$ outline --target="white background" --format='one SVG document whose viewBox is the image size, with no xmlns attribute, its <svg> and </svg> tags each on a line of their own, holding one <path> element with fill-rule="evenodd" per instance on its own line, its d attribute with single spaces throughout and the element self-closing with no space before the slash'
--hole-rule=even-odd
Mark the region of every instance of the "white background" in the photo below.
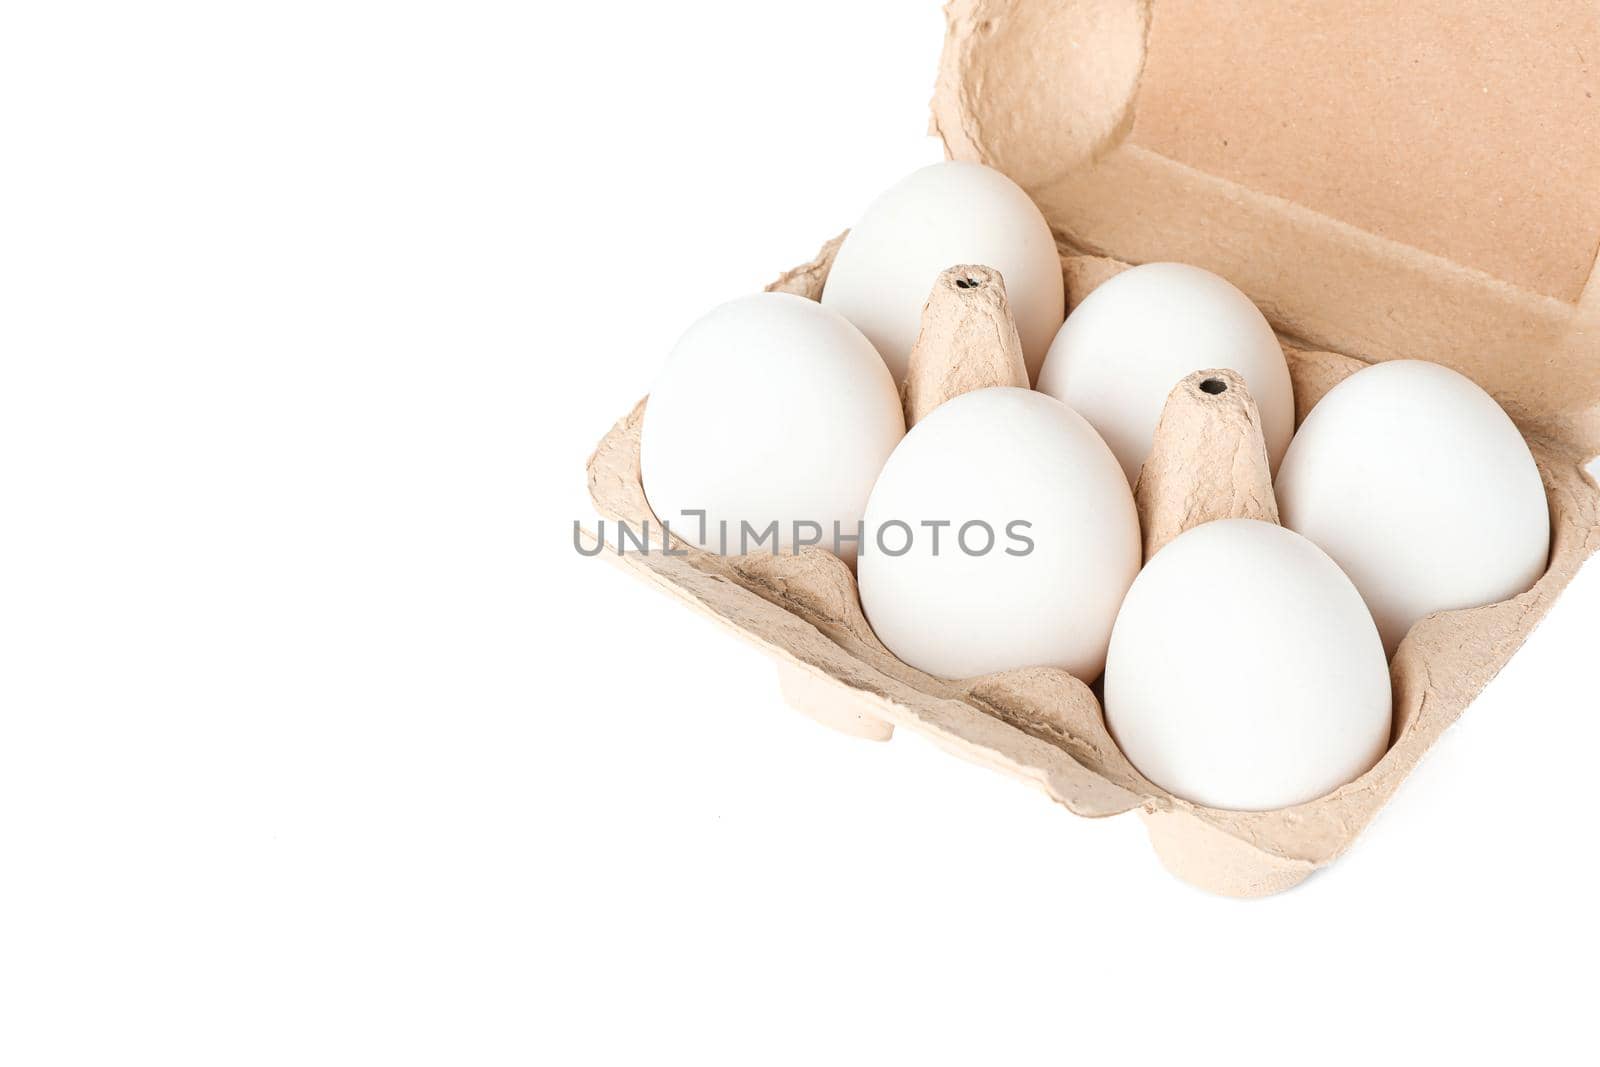
<svg viewBox="0 0 1600 1067">
<path fill-rule="evenodd" d="M 589 448 L 642 393 L 678 332 L 714 303 L 757 288 L 849 223 L 878 190 L 940 152 L 922 133 L 943 23 L 933 2 L 716 3 L 8 5 L 0 19 L 0 987 L 0 1062 L 29 1063 L 797 1063 L 1207 1060 L 1368 1062 L 1414 1053 L 1568 1060 L 1593 1053 L 1596 935 L 1592 814 L 1600 571 L 1594 565 L 1343 862 L 1288 895 L 1250 904 L 1207 897 L 1166 875 L 1133 817 L 1091 823 L 905 733 L 879 746 L 827 732 L 781 704 L 767 659 L 616 568 L 572 552 Z"/>
</svg>

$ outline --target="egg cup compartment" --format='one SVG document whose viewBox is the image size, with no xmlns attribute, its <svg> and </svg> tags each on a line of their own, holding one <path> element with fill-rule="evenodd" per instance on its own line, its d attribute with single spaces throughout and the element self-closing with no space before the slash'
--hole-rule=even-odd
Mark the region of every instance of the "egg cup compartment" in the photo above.
<svg viewBox="0 0 1600 1067">
<path fill-rule="evenodd" d="M 1290 808 L 1255 813 L 1207 808 L 1172 796 L 1146 780 L 1121 753 L 1106 729 L 1099 702 L 1087 684 L 1062 670 L 1036 666 L 951 682 L 907 667 L 878 641 L 864 617 L 850 567 L 826 551 L 809 547 L 794 555 L 718 556 L 678 542 L 683 555 L 606 549 L 604 555 L 727 626 L 775 657 L 784 697 L 801 711 L 855 736 L 885 741 L 896 726 L 919 731 L 957 755 L 1028 781 L 1071 811 L 1092 818 L 1139 810 L 1159 858 L 1173 874 L 1206 890 L 1237 897 L 1263 896 L 1289 889 L 1345 851 L 1442 732 L 1510 658 L 1588 556 L 1600 549 L 1600 491 L 1580 466 L 1584 458 L 1524 428 L 1549 498 L 1553 535 L 1548 570 L 1530 590 L 1498 604 L 1431 615 L 1410 630 L 1390 664 L 1396 726 L 1390 749 L 1369 772 L 1328 795 Z M 639 437 L 645 399 L 607 433 L 587 465 L 591 496 L 601 516 L 635 526 L 647 521 L 659 527 L 644 494 L 639 471 Z M 1284 345 L 1296 396 L 1296 425 L 1327 390 L 1366 364 L 1354 357 Z M 1069 308 L 1126 265 L 1102 256 L 1062 255 Z M 841 234 L 808 263 L 783 275 L 768 288 L 818 299 Z"/>
</svg>

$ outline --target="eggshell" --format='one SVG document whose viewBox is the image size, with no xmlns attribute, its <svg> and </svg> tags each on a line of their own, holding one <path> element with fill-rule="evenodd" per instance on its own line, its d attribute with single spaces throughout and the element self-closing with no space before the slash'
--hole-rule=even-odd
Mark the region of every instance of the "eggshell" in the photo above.
<svg viewBox="0 0 1600 1067">
<path fill-rule="evenodd" d="M 997 270 L 1003 279 L 1032 382 L 1064 314 L 1064 288 L 1060 262 L 1050 227 L 1027 194 L 1006 176 L 980 164 L 950 160 L 918 170 L 880 195 L 842 243 L 829 273 L 820 301 L 855 323 L 876 346 L 898 382 L 906 376 L 909 354 L 919 332 L 922 309 L 940 272 L 957 264 L 982 264 Z"/>
<path fill-rule="evenodd" d="M 648 400 L 641 432 L 641 477 L 652 510 L 685 540 L 712 551 L 740 554 L 741 523 L 748 522 L 757 537 L 776 520 L 779 549 L 793 548 L 796 521 L 816 522 L 824 532 L 822 548 L 831 547 L 834 522 L 854 536 L 875 478 L 905 430 L 896 385 L 870 342 L 842 316 L 800 296 L 762 292 L 725 303 L 695 322 L 675 345 Z M 840 553 L 848 560 L 855 556 L 852 542 Z M 771 550 L 770 540 L 749 551 Z M 704 523 L 688 511 L 705 510 Z M 721 536 L 722 522 L 729 524 L 727 542 Z"/>
<path fill-rule="evenodd" d="M 936 676 L 958 679 L 1032 664 L 1062 667 L 1086 682 L 1100 675 L 1117 607 L 1139 567 L 1142 547 L 1131 492 L 1110 452 L 1086 421 L 1058 401 L 1029 390 L 1000 386 L 964 394 L 941 405 L 916 424 L 889 459 L 868 501 L 859 570 L 863 610 L 880 640 L 904 662 Z M 977 522 L 986 522 L 994 535 L 993 549 L 981 552 L 988 539 Z M 879 538 L 894 552 L 911 543 L 903 555 L 886 554 Z M 905 523 L 911 536 L 886 524 Z"/>
<path fill-rule="evenodd" d="M 1270 464 L 1275 472 L 1293 433 L 1294 399 L 1285 356 L 1269 324 L 1247 296 L 1224 279 L 1200 268 L 1180 263 L 1152 263 L 1130 268 L 1099 285 L 1073 310 L 1053 340 L 1037 380 L 1037 387 L 1073 407 L 1097 429 L 1116 455 L 1130 483 L 1135 481 L 1151 447 L 1154 432 L 1169 393 L 1180 380 L 1196 370 L 1220 368 L 1239 372 L 1258 408 Z"/>
<path fill-rule="evenodd" d="M 1146 564 L 1126 596 L 1112 634 L 1104 683 L 1106 724 L 1125 755 L 1151 781 L 1183 799 L 1220 809 L 1265 810 L 1311 801 L 1360 776 L 1382 756 L 1390 738 L 1392 710 L 1388 667 L 1378 632 L 1358 592 L 1338 566 L 1310 541 L 1282 527 L 1252 519 L 1224 519 L 1193 528 L 1170 542 Z"/>
<path fill-rule="evenodd" d="M 1390 656 L 1413 624 L 1431 612 L 1493 603 L 1527 590 L 1547 568 L 1550 534 L 1548 505 L 1538 470 L 1521 433 L 1493 398 L 1465 376 L 1437 364 L 1397 360 L 1364 368 L 1329 391 L 1309 413 L 1288 449 L 1275 484 L 1283 523 L 1319 544 L 1350 575 L 1374 615 Z"/>
</svg>

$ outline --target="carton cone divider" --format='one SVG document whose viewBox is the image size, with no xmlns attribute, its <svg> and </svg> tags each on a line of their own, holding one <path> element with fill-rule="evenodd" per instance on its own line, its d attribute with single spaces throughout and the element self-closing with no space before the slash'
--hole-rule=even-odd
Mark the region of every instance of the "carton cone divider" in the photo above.
<svg viewBox="0 0 1600 1067">
<path fill-rule="evenodd" d="M 920 332 L 909 355 L 908 369 L 902 392 L 907 430 L 943 402 L 968 392 L 998 386 L 1029 388 L 1030 384 L 1019 336 L 1010 309 L 1002 276 L 994 269 L 979 265 L 957 265 L 940 272 L 922 312 Z"/>
<path fill-rule="evenodd" d="M 1200 370 L 1185 377 L 1168 395 L 1149 452 L 1133 491 L 1142 531 L 1145 561 L 1185 530 L 1219 519 L 1248 518 L 1278 524 L 1279 516 L 1258 410 L 1240 375 L 1229 369 Z"/>
</svg>

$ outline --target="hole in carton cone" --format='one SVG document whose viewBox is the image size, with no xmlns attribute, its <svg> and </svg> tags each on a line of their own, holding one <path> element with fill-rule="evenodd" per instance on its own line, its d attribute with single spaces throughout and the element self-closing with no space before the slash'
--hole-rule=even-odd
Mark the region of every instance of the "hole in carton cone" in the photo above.
<svg viewBox="0 0 1600 1067">
<path fill-rule="evenodd" d="M 982 287 L 983 283 L 982 279 L 967 277 L 958 277 L 955 282 L 957 287 L 963 289 L 973 289 Z"/>
<path fill-rule="evenodd" d="M 1224 393 L 1227 388 L 1227 384 L 1222 380 L 1214 378 L 1209 378 L 1202 381 L 1199 386 L 1202 392 L 1211 395 L 1218 395 Z"/>
</svg>

